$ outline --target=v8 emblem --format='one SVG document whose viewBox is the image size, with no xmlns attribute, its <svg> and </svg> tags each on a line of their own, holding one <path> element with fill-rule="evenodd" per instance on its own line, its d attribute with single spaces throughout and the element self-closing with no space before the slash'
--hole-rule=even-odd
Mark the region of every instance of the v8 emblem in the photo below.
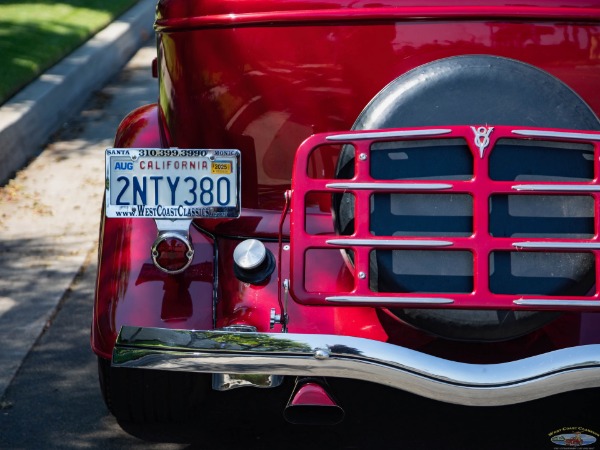
<svg viewBox="0 0 600 450">
<path fill-rule="evenodd" d="M 489 137 L 494 128 L 492 127 L 486 127 L 482 126 L 478 127 L 470 126 L 474 134 L 474 143 L 479 150 L 480 157 L 483 158 L 486 149 L 489 145 L 490 141 Z"/>
</svg>

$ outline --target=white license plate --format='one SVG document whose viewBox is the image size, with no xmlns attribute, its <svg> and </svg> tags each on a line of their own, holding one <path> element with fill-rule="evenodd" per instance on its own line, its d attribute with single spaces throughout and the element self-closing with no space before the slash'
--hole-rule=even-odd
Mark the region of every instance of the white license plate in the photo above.
<svg viewBox="0 0 600 450">
<path fill-rule="evenodd" d="M 111 148 L 106 150 L 106 217 L 138 217 L 170 219 L 202 217 L 207 218 L 226 218 L 239 217 L 241 201 L 240 196 L 240 150 L 166 149 L 121 149 Z"/>
</svg>

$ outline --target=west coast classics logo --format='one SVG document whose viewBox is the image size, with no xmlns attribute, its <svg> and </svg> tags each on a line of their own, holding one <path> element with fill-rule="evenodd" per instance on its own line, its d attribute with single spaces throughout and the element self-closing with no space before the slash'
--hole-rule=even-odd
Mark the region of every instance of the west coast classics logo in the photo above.
<svg viewBox="0 0 600 450">
<path fill-rule="evenodd" d="M 599 433 L 583 427 L 564 427 L 549 433 L 550 441 L 557 446 L 572 448 L 593 449 L 598 448 L 594 445 L 600 437 Z"/>
</svg>

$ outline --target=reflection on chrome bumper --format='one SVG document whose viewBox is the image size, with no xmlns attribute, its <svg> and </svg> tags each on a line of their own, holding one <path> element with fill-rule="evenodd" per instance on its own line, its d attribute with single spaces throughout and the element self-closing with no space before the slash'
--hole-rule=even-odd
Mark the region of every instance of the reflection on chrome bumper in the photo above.
<svg viewBox="0 0 600 450">
<path fill-rule="evenodd" d="M 559 350 L 513 362 L 485 365 L 469 364 L 446 360 L 409 349 L 382 342 L 346 336 L 296 334 L 174 330 L 154 328 L 122 327 L 113 354 L 112 366 L 211 373 L 288 375 L 337 377 L 369 381 L 393 387 L 436 400 L 466 405 L 489 406 L 519 403 L 567 391 L 600 386 L 600 345 L 589 345 Z"/>
</svg>

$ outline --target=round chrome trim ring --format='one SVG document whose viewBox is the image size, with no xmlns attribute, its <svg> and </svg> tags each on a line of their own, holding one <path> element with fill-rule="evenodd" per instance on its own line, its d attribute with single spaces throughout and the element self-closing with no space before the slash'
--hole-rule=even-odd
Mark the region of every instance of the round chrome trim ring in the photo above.
<svg viewBox="0 0 600 450">
<path fill-rule="evenodd" d="M 162 271 L 168 274 L 179 274 L 186 270 L 192 263 L 194 254 L 194 250 L 189 239 L 180 233 L 169 231 L 161 232 L 153 243 L 151 249 L 152 260 L 155 266 Z M 186 250 L 187 263 L 180 269 L 174 271 L 166 269 L 159 264 L 157 260 L 158 254 L 158 245 L 169 238 L 174 238 L 182 241 L 186 245 L 187 251 Z"/>
</svg>

